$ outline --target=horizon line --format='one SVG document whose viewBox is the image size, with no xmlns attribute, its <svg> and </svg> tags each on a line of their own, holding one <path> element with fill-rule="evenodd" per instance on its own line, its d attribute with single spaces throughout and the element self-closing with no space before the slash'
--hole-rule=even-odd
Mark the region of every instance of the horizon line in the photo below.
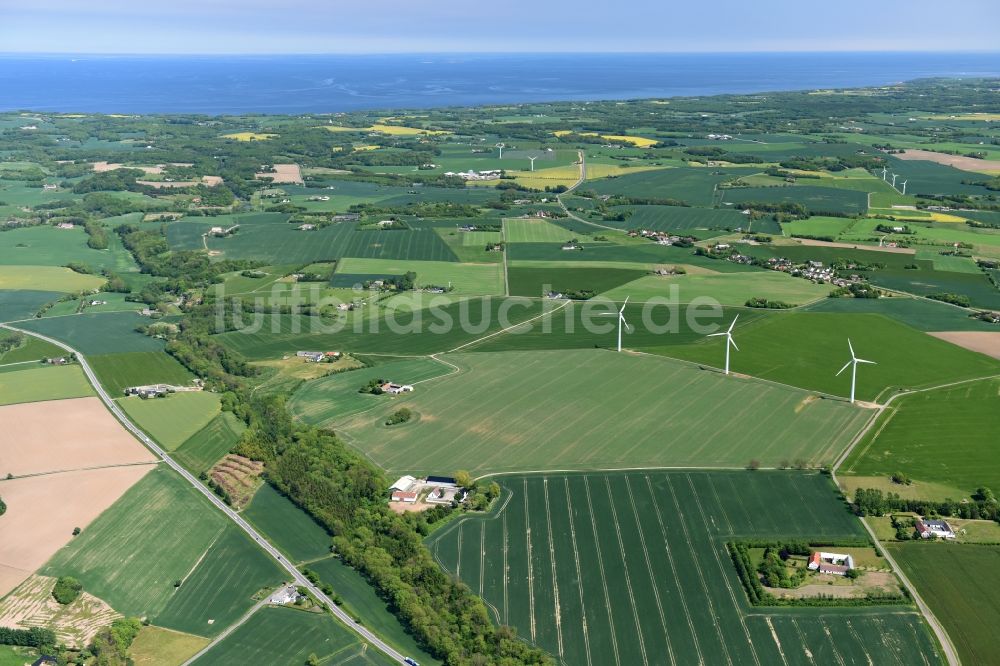
<svg viewBox="0 0 1000 666">
<path fill-rule="evenodd" d="M 128 51 L 0 51 L 0 57 L 35 56 L 133 57 L 218 57 L 222 56 L 257 57 L 340 56 L 458 56 L 561 55 L 573 56 L 586 55 L 809 55 L 827 54 L 832 55 L 894 54 L 929 55 L 1000 55 L 1000 49 L 866 49 L 837 50 L 823 49 L 799 50 L 610 50 L 584 51 L 561 50 L 541 51 L 517 50 L 489 50 L 477 51 L 455 50 L 375 51 L 274 51 L 267 52 L 239 51 L 202 52 Z"/>
</svg>

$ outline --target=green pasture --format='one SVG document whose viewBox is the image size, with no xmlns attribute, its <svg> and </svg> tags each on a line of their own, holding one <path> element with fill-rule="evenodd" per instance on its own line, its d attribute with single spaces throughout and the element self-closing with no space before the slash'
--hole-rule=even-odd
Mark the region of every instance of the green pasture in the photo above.
<svg viewBox="0 0 1000 666">
<path fill-rule="evenodd" d="M 18 327 L 33 331 L 59 340 L 70 345 L 85 355 L 114 354 L 129 352 L 161 351 L 164 345 L 163 341 L 140 333 L 135 330 L 137 326 L 150 324 L 150 319 L 133 312 L 87 313 L 62 317 L 37 319 L 18 323 Z"/>
<path fill-rule="evenodd" d="M 234 447 L 245 429 L 245 424 L 231 412 L 226 411 L 218 414 L 204 427 L 192 435 L 172 453 L 177 461 L 194 474 L 201 474 L 209 469 Z"/>
<path fill-rule="evenodd" d="M 194 376 L 172 356 L 162 351 L 144 351 L 93 355 L 87 358 L 88 362 L 101 383 L 112 396 L 121 396 L 126 388 L 135 386 L 161 383 L 182 386 L 189 385 Z"/>
<path fill-rule="evenodd" d="M 781 225 L 784 234 L 788 236 L 798 235 L 817 236 L 829 236 L 835 238 L 853 226 L 857 221 L 850 218 L 814 216 L 803 220 L 794 220 Z"/>
<path fill-rule="evenodd" d="M 338 433 L 390 473 L 440 473 L 464 468 L 478 473 L 544 469 L 592 469 L 670 466 L 741 467 L 756 458 L 766 467 L 800 459 L 817 466 L 834 460 L 869 414 L 838 401 L 817 399 L 802 391 L 714 373 L 664 359 L 594 350 L 581 351 L 453 354 L 443 358 L 461 367 L 462 372 L 417 386 L 415 391 L 339 422 Z M 381 425 L 388 414 L 403 405 L 419 414 L 419 420 L 391 429 Z M 752 419 L 754 413 L 768 413 L 768 419 Z"/>
<path fill-rule="evenodd" d="M 435 286 L 446 288 L 450 285 L 452 289 L 448 294 L 459 295 L 500 295 L 504 293 L 503 269 L 499 263 L 470 263 L 423 261 L 405 261 L 382 259 L 345 258 L 338 263 L 337 272 L 361 276 L 370 275 L 379 277 L 387 275 L 402 275 L 411 271 L 416 273 L 416 283 L 417 287 Z"/>
<path fill-rule="evenodd" d="M 304 511 L 266 482 L 256 493 L 250 503 L 244 510 L 242 515 L 288 556 L 291 561 L 296 563 L 330 556 L 332 537 Z"/>
<path fill-rule="evenodd" d="M 550 291 L 560 292 L 573 291 L 591 291 L 598 294 L 638 279 L 648 274 L 648 270 L 639 270 L 628 268 L 593 267 L 582 263 L 567 267 L 556 267 L 552 268 L 540 267 L 508 266 L 508 282 L 510 294 L 516 296 L 539 297 Z"/>
<path fill-rule="evenodd" d="M 66 293 L 97 289 L 107 281 L 103 276 L 77 273 L 67 268 L 60 266 L 32 265 L 0 265 L 0 290 L 28 290 L 58 292 Z"/>
<path fill-rule="evenodd" d="M 507 243 L 536 242 L 563 243 L 574 238 L 574 234 L 566 229 L 543 219 L 532 219 L 504 218 L 503 223 L 503 236 Z"/>
<path fill-rule="evenodd" d="M 678 302 L 690 303 L 698 299 L 714 299 L 724 305 L 741 306 L 750 298 L 757 297 L 798 305 L 828 296 L 831 286 L 821 285 L 780 272 L 768 271 L 764 272 L 706 275 L 689 274 L 670 276 L 647 275 L 604 292 L 602 296 L 617 301 L 623 301 L 627 295 L 634 301 L 645 301 L 656 298 L 668 298 L 676 293 Z"/>
<path fill-rule="evenodd" d="M 0 354 L 0 366 L 15 364 L 21 364 L 32 361 L 39 361 L 44 358 L 62 356 L 66 353 L 62 348 L 34 337 L 25 335 L 22 342 L 19 346 Z M 16 334 L 0 328 L 0 341 Z M 30 367 L 25 364 L 24 368 Z"/>
<path fill-rule="evenodd" d="M 737 188 L 720 190 L 722 202 L 734 205 L 751 202 L 774 203 L 790 202 L 800 204 L 818 215 L 831 212 L 851 214 L 864 214 L 867 210 L 867 193 L 854 190 L 816 185 L 797 185 L 781 187 L 759 187 Z"/>
<path fill-rule="evenodd" d="M 447 365 L 429 358 L 412 358 L 384 359 L 378 358 L 379 363 L 374 366 L 331 375 L 304 383 L 293 393 L 287 405 L 292 414 L 309 424 L 326 425 L 353 414 L 395 404 L 397 400 L 393 396 L 359 393 L 360 389 L 374 379 L 383 379 L 397 383 L 413 385 L 448 373 L 452 371 Z"/>
<path fill-rule="evenodd" d="M 716 186 L 720 183 L 758 171 L 758 168 L 726 167 L 722 168 L 681 167 L 675 168 L 654 170 L 603 179 L 586 183 L 583 188 L 601 194 L 619 195 L 649 199 L 676 199 L 694 206 L 711 207 L 716 201 Z"/>
<path fill-rule="evenodd" d="M 248 664 L 304 664 L 309 656 L 314 654 L 321 659 L 320 663 L 333 665 L 350 664 L 360 666 L 382 666 L 393 663 L 374 648 L 369 648 L 352 632 L 348 630 L 329 614 L 281 607 L 275 608 L 266 607 L 259 610 L 245 623 L 213 647 L 204 659 L 209 663 L 220 666 L 244 666 Z"/>
<path fill-rule="evenodd" d="M 771 312 L 767 316 L 748 321 L 741 317 L 732 333 L 740 351 L 732 351 L 731 367 L 734 371 L 800 387 L 841 396 L 849 395 L 850 377 L 848 373 L 835 376 L 843 364 L 850 359 L 847 340 L 851 339 L 858 356 L 878 363 L 859 367 L 857 379 L 857 397 L 861 400 L 885 399 L 887 392 L 907 388 L 921 388 L 1000 372 L 1000 362 L 934 338 L 886 317 L 872 314 L 849 315 L 813 312 Z M 720 367 L 724 364 L 724 345 L 718 338 L 703 338 L 691 343 L 658 347 L 655 351 L 673 357 Z"/>
<path fill-rule="evenodd" d="M 863 537 L 859 523 L 837 502 L 831 482 L 821 475 L 786 472 L 639 471 L 624 473 L 553 474 L 499 477 L 504 497 L 492 514 L 462 518 L 431 536 L 427 544 L 446 571 L 458 577 L 486 600 L 496 622 L 515 626 L 520 637 L 551 652 L 562 663 L 596 664 L 891 663 L 940 663 L 942 656 L 918 613 L 910 607 L 827 609 L 790 608 L 768 613 L 750 607 L 723 543 L 733 537 L 827 539 Z"/>
<path fill-rule="evenodd" d="M 463 232 L 445 227 L 436 227 L 435 230 L 455 255 L 460 262 L 479 263 L 489 263 L 502 262 L 504 256 L 502 252 L 491 252 L 486 249 L 488 244 L 499 243 L 503 241 L 502 233 L 498 231 L 487 231 Z"/>
<path fill-rule="evenodd" d="M 946 630 L 964 664 L 999 664 L 1000 660 L 996 647 L 996 627 L 1000 619 L 1000 602 L 995 593 L 1000 585 L 1000 547 L 987 545 L 926 543 L 888 544 L 888 549 Z"/>
<path fill-rule="evenodd" d="M 1000 403 L 1000 378 L 907 395 L 895 400 L 868 435 L 856 446 L 841 469 L 841 473 L 865 476 L 888 476 L 900 471 L 914 479 L 960 488 L 968 497 L 979 487 L 1000 488 L 1000 471 L 995 464 L 997 408 Z"/>
<path fill-rule="evenodd" d="M 0 405 L 81 397 L 93 395 L 92 388 L 78 365 L 52 366 L 30 363 L 26 363 L 22 365 L 9 366 L 8 371 L 0 372 Z"/>
<path fill-rule="evenodd" d="M 78 262 L 96 269 L 106 268 L 116 270 L 127 268 L 128 264 L 121 266 L 117 256 L 110 250 L 94 250 L 87 246 L 88 237 L 81 225 L 72 229 L 60 229 L 46 224 L 7 231 L 0 235 L 0 265 L 9 266 L 64 266 L 71 262 Z M 0 200 L 4 196 L 0 192 Z"/>
<path fill-rule="evenodd" d="M 146 399 L 134 396 L 118 399 L 118 403 L 133 421 L 145 431 L 166 450 L 173 451 L 210 422 L 220 411 L 220 399 L 218 394 L 205 391 L 171 393 L 161 398 L 150 398 Z"/>
</svg>

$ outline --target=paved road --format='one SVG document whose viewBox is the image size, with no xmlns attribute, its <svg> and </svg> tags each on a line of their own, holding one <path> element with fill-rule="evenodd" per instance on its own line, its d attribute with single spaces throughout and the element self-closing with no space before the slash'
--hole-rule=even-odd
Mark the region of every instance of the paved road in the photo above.
<svg viewBox="0 0 1000 666">
<path fill-rule="evenodd" d="M 270 556 L 287 572 L 297 585 L 307 589 L 350 629 L 397 662 L 404 663 L 405 656 L 394 649 L 365 627 L 354 622 L 352 618 L 309 580 L 271 544 L 235 511 L 178 463 L 131 421 L 101 385 L 83 355 L 71 347 L 57 340 L 29 330 L 21 329 L 1 323 L 0 327 L 30 335 L 55 345 L 75 355 L 83 371 L 99 396 L 109 410 L 129 431 L 208 499 L 213 505 L 241 528 Z"/>
</svg>

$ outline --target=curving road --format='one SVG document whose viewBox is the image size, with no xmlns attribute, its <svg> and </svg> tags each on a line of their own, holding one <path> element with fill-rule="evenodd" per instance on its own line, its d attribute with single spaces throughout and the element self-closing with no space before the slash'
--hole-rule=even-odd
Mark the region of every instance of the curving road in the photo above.
<svg viewBox="0 0 1000 666">
<path fill-rule="evenodd" d="M 200 492 L 218 509 L 245 532 L 288 573 L 297 585 L 307 589 L 350 629 L 398 663 L 405 664 L 405 656 L 384 642 L 379 637 L 362 625 L 355 623 L 348 613 L 335 604 L 332 600 L 310 581 L 270 543 L 245 520 L 187 470 L 174 460 L 159 446 L 131 421 L 101 385 L 83 355 L 68 345 L 49 337 L 29 330 L 17 328 L 6 324 L 0 324 L 1 327 L 35 337 L 57 346 L 75 355 L 86 376 L 105 405 L 121 424 L 168 465 Z"/>
</svg>

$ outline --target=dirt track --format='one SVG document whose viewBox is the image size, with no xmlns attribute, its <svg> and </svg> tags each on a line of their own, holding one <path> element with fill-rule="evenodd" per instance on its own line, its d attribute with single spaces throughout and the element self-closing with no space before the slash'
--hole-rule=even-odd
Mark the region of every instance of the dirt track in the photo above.
<svg viewBox="0 0 1000 666">
<path fill-rule="evenodd" d="M 955 332 L 931 332 L 930 335 L 973 351 L 982 353 L 1000 360 L 1000 332 L 984 331 L 957 331 Z"/>
<path fill-rule="evenodd" d="M 121 426 L 96 397 L 81 398 L 18 404 L 0 407 L 0 422 L 3 426 L 0 436 L 0 478 L 10 474 L 18 476 L 127 464 L 153 462 L 157 459 Z"/>
<path fill-rule="evenodd" d="M 112 504 L 130 487 L 152 469 L 153 465 L 149 464 L 84 471 L 77 471 L 0 481 L 0 494 L 8 508 L 0 523 L 0 597 L 4 596 L 45 563 L 52 555 L 73 538 L 72 532 L 75 527 L 85 529 L 92 521 Z"/>
</svg>

